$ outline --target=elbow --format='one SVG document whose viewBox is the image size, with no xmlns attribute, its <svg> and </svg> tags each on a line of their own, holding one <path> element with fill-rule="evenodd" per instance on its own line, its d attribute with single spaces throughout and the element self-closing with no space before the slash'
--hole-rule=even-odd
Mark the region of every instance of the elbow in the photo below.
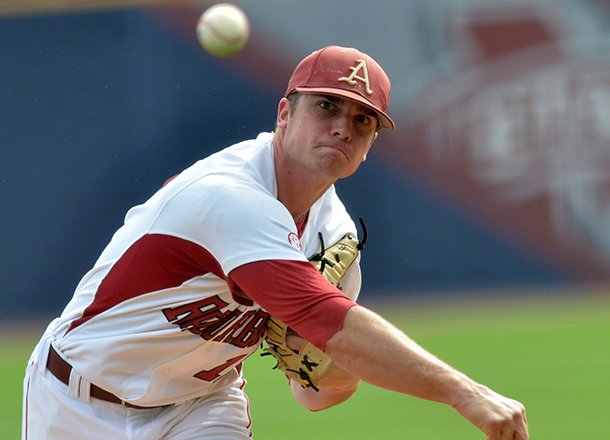
<svg viewBox="0 0 610 440">
<path fill-rule="evenodd" d="M 303 388 L 295 382 L 291 380 L 291 390 L 298 403 L 311 412 L 316 412 L 328 409 L 344 402 L 354 395 L 358 387 L 358 382 L 354 382 L 349 385 L 338 387 L 320 387 L 318 392 L 312 388 Z"/>
</svg>

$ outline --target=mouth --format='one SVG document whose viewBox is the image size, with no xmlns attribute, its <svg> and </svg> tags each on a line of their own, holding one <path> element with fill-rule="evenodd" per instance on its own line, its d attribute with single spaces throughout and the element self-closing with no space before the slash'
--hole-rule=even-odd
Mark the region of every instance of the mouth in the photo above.
<svg viewBox="0 0 610 440">
<path fill-rule="evenodd" d="M 345 149 L 338 145 L 334 144 L 324 144 L 320 145 L 320 148 L 325 149 L 327 149 L 335 151 L 341 154 L 347 159 L 349 159 L 348 155 L 346 154 Z"/>
</svg>

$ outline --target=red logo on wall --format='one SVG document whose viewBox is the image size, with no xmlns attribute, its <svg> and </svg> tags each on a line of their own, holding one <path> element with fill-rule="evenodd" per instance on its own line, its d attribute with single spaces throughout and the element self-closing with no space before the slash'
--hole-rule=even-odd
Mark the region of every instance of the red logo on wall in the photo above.
<svg viewBox="0 0 610 440">
<path fill-rule="evenodd" d="M 446 24 L 452 31 L 454 71 L 445 73 L 424 89 L 407 121 L 403 121 L 401 137 L 409 139 L 409 149 L 399 142 L 383 150 L 393 165 L 408 166 L 411 175 L 419 175 L 428 184 L 448 194 L 471 213 L 483 219 L 492 228 L 502 233 L 508 241 L 580 280 L 603 281 L 610 279 L 610 129 L 608 105 L 610 94 L 610 66 L 609 51 L 607 32 L 579 38 L 566 34 L 550 13 L 542 14 L 538 8 L 518 8 L 506 15 L 506 8 L 474 7 L 468 4 Z"/>
</svg>

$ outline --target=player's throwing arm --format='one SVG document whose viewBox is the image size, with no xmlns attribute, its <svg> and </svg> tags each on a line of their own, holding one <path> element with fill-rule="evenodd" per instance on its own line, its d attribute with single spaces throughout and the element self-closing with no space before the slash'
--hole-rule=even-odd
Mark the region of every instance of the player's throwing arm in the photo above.
<svg viewBox="0 0 610 440">
<path fill-rule="evenodd" d="M 326 353 L 341 367 L 355 376 L 369 383 L 391 390 L 450 405 L 464 417 L 486 434 L 489 440 L 525 440 L 529 438 L 527 421 L 524 407 L 521 403 L 505 397 L 474 381 L 427 352 L 403 333 L 373 312 L 362 307 L 354 307 L 347 312 L 343 328 L 329 339 L 326 346 Z"/>
</svg>

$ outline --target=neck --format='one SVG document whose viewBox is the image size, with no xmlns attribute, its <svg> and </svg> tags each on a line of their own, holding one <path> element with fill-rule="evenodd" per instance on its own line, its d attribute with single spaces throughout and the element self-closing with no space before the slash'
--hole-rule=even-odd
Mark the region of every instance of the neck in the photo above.
<svg viewBox="0 0 610 440">
<path fill-rule="evenodd" d="M 296 222 L 304 216 L 318 199 L 325 193 L 332 184 L 327 182 L 323 184 L 316 185 L 308 179 L 299 176 L 294 171 L 289 169 L 283 172 L 283 167 L 276 164 L 276 168 L 278 200 L 286 207 Z"/>
<path fill-rule="evenodd" d="M 299 167 L 298 163 L 294 163 L 276 147 L 275 150 L 275 165 L 278 200 L 286 207 L 296 222 L 304 216 L 318 199 L 331 187 L 334 182 L 327 179 L 322 179 L 318 178 L 309 170 Z"/>
</svg>

